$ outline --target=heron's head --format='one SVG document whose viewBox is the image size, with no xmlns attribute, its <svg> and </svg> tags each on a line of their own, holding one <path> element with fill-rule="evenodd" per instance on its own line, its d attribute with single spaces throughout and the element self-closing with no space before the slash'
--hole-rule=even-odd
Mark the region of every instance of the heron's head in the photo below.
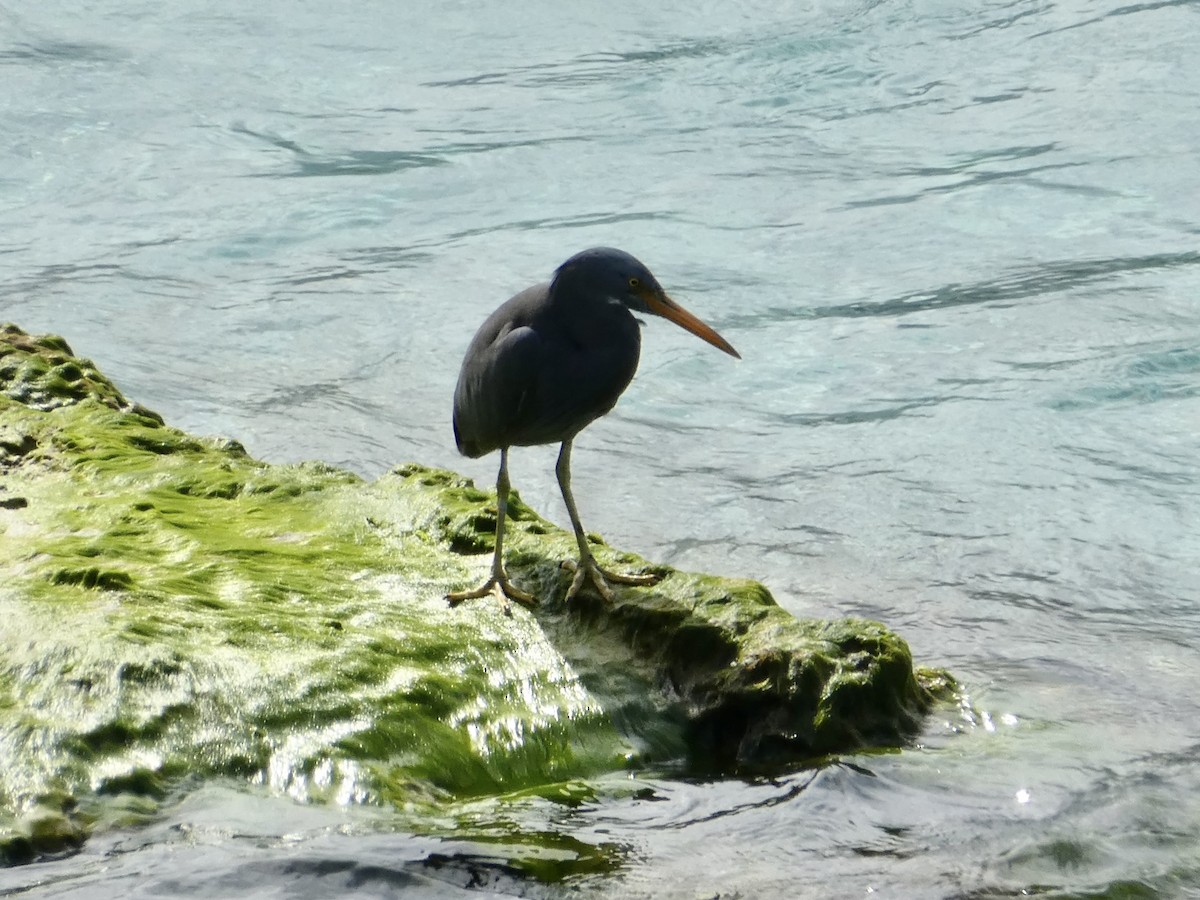
<svg viewBox="0 0 1200 900">
<path fill-rule="evenodd" d="M 583 251 L 573 256 L 560 266 L 555 275 L 554 288 L 580 294 L 618 300 L 636 313 L 646 313 L 666 318 L 732 356 L 740 358 L 736 350 L 712 328 L 671 299 L 645 265 L 630 254 L 614 248 L 600 247 Z"/>
</svg>

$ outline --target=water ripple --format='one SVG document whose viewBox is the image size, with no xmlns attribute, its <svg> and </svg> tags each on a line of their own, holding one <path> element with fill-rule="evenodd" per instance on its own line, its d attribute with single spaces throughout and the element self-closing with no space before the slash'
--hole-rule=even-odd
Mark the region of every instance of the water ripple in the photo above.
<svg viewBox="0 0 1200 900">
<path fill-rule="evenodd" d="M 1176 7 L 1194 9 L 1196 0 L 1159 0 L 1159 2 L 1133 4 L 1115 8 L 1100 15 L 1054 29 L 1050 29 L 1036 33 L 1032 37 L 1039 37 L 1090 26 L 1115 17 L 1154 11 L 1161 9 Z"/>
<path fill-rule="evenodd" d="M 1180 346 L 1160 350 L 1138 357 L 1121 372 L 1113 374 L 1108 383 L 1081 387 L 1069 396 L 1053 400 L 1050 404 L 1051 408 L 1062 411 L 1083 410 L 1115 404 L 1127 404 L 1142 405 L 1167 401 L 1189 400 L 1200 396 L 1200 352 L 1190 346 Z"/>
<path fill-rule="evenodd" d="M 7 63 L 26 65 L 30 63 L 41 63 L 49 65 L 58 65 L 64 62 L 93 63 L 107 63 L 124 61 L 128 56 L 122 51 L 109 45 L 87 42 L 42 40 L 34 43 L 19 43 L 8 49 L 0 49 L 0 64 Z"/>
<path fill-rule="evenodd" d="M 289 174 L 295 177 L 321 177 L 328 176 L 389 174 L 410 169 L 447 165 L 446 161 L 441 156 L 424 152 L 402 151 L 347 150 L 339 154 L 329 153 L 321 154 L 308 150 L 296 142 L 278 135 L 255 131 L 240 122 L 231 128 L 236 133 L 251 137 L 292 153 L 296 169 Z"/>
<path fill-rule="evenodd" d="M 728 45 L 721 41 L 709 40 L 678 41 L 646 50 L 622 51 L 609 51 L 585 54 L 563 61 L 519 66 L 450 79 L 423 82 L 421 87 L 448 88 L 469 88 L 506 83 L 529 87 L 549 85 L 575 85 L 609 81 L 615 76 L 617 67 L 628 65 L 646 66 L 679 59 L 703 58 L 729 52 Z"/>
<path fill-rule="evenodd" d="M 821 318 L 897 317 L 921 312 L 976 305 L 1010 305 L 1016 301 L 1064 292 L 1098 282 L 1111 281 L 1119 277 L 1146 271 L 1180 269 L 1200 265 L 1200 251 L 1185 251 L 1124 257 L 1053 261 L 1017 269 L 1007 275 L 970 284 L 948 284 L 931 290 L 915 292 L 875 302 L 858 301 L 827 306 L 801 307 L 769 307 L 761 314 L 750 316 L 743 314 L 729 317 L 737 326 L 767 320 L 775 322 Z"/>
</svg>

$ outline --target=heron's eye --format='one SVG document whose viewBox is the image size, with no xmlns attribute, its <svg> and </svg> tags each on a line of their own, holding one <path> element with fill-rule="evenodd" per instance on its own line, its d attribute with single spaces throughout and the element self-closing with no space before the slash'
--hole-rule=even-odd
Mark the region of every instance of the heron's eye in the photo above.
<svg viewBox="0 0 1200 900">
<path fill-rule="evenodd" d="M 640 280 L 636 277 L 630 277 L 628 283 L 630 288 L 637 289 L 640 285 Z"/>
</svg>

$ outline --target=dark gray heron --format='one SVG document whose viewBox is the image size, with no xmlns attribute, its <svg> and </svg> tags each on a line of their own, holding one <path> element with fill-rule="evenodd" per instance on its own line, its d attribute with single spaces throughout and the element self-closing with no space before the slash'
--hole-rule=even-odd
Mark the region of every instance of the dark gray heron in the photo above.
<svg viewBox="0 0 1200 900">
<path fill-rule="evenodd" d="M 715 330 L 671 300 L 645 265 L 629 254 L 613 248 L 593 248 L 574 255 L 559 267 L 551 281 L 525 289 L 497 308 L 478 329 L 465 355 L 454 396 L 453 428 L 459 452 L 474 459 L 500 449 L 495 547 L 491 576 L 480 588 L 447 594 L 451 606 L 494 592 L 507 607 L 506 597 L 532 607 L 538 600 L 510 582 L 503 564 L 503 543 L 508 493 L 507 453 L 510 447 L 562 442 L 555 471 L 578 545 L 579 558 L 567 596 L 568 602 L 589 581 L 606 600 L 612 601 L 611 583 L 649 586 L 659 579 L 655 574 L 619 574 L 603 570 L 593 557 L 570 487 L 570 459 L 573 440 L 584 427 L 611 410 L 636 373 L 640 352 L 640 329 L 635 313 L 663 316 L 733 357 L 741 357 Z"/>
</svg>

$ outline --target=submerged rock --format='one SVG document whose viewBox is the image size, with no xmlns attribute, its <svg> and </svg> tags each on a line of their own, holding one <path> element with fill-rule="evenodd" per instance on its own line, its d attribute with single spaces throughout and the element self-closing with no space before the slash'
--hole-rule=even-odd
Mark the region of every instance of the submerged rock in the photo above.
<svg viewBox="0 0 1200 900">
<path fill-rule="evenodd" d="M 612 606 L 585 594 L 563 605 L 569 576 L 557 562 L 572 555 L 574 540 L 514 498 L 508 564 L 511 575 L 543 600 L 534 614 L 484 599 L 449 610 L 443 595 L 475 581 L 488 565 L 495 524 L 494 497 L 450 472 L 408 464 L 371 483 L 323 464 L 271 465 L 252 459 L 237 442 L 196 438 L 165 425 L 159 416 L 133 403 L 59 337 L 33 337 L 8 325 L 0 331 L 0 856 L 13 863 L 78 846 L 91 829 L 141 821 L 176 791 L 210 778 L 233 778 L 302 800 L 434 809 L 448 799 L 516 791 L 634 766 L 676 763 L 718 774 L 777 767 L 862 747 L 895 745 L 913 733 L 947 675 L 914 671 L 906 643 L 879 624 L 863 621 L 799 621 L 779 607 L 761 584 L 666 570 L 659 586 L 619 590 Z M 648 565 L 630 554 L 601 549 L 610 564 Z"/>
</svg>

